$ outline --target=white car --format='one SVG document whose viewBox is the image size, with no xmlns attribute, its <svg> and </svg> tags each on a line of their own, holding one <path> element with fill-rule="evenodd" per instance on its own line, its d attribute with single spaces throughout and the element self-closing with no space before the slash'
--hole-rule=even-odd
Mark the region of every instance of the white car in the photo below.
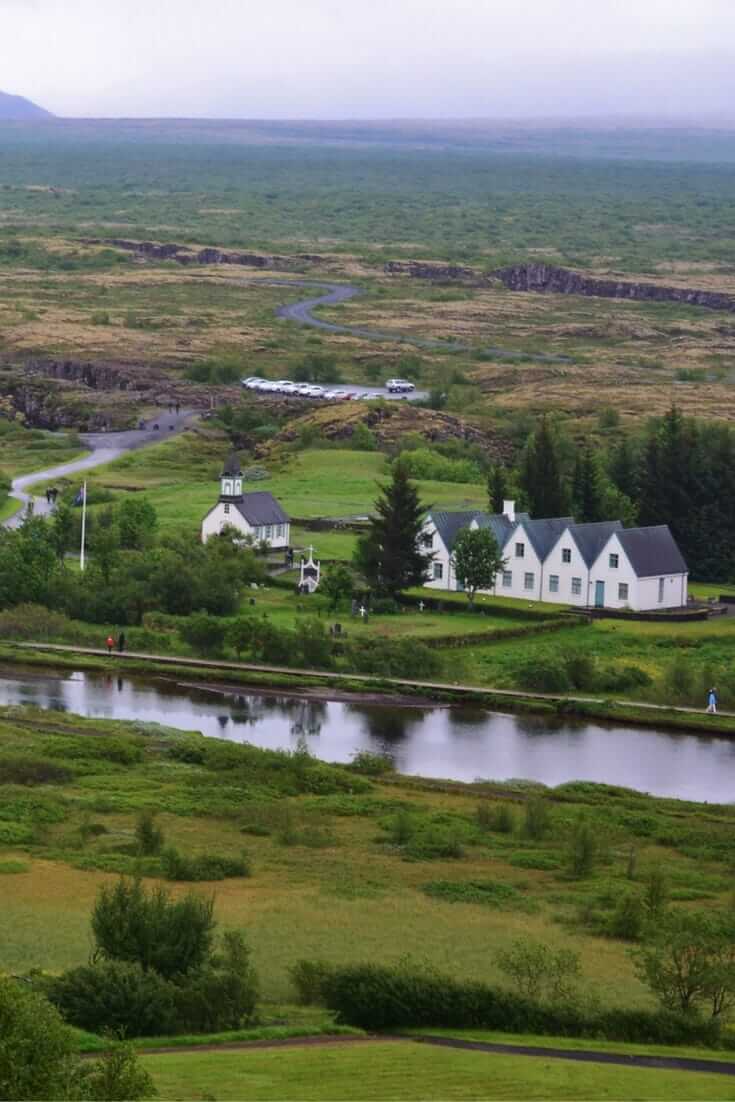
<svg viewBox="0 0 735 1102">
<path fill-rule="evenodd" d="M 282 393 L 289 395 L 295 394 L 297 392 L 298 388 L 297 384 L 289 381 L 281 384 L 280 388 Z"/>
<path fill-rule="evenodd" d="M 306 383 L 297 384 L 295 388 L 295 393 L 300 396 L 304 396 L 305 397 L 310 396 L 311 389 L 311 385 Z"/>
<path fill-rule="evenodd" d="M 252 387 L 253 384 L 259 381 L 259 377 L 253 376 L 241 380 L 241 385 L 244 387 Z"/>
<path fill-rule="evenodd" d="M 386 383 L 386 389 L 391 393 L 405 393 L 415 391 L 415 384 L 409 381 L 401 379 L 389 379 Z"/>
<path fill-rule="evenodd" d="M 242 384 L 249 389 L 258 389 L 260 385 L 264 380 L 259 377 L 251 377 Z"/>
</svg>

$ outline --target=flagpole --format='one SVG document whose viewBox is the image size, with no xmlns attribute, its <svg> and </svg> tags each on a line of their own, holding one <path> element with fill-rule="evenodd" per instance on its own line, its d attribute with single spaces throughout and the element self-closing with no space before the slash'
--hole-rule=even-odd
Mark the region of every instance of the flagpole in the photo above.
<svg viewBox="0 0 735 1102">
<path fill-rule="evenodd" d="M 82 512 L 81 535 L 80 562 L 80 570 L 83 572 L 85 568 L 85 544 L 86 520 L 87 482 L 83 482 L 82 501 Z"/>
</svg>

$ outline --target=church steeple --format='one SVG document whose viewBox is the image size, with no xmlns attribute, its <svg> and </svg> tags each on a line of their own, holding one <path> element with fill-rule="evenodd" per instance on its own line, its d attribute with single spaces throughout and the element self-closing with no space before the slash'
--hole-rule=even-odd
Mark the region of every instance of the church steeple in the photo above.
<svg viewBox="0 0 735 1102">
<path fill-rule="evenodd" d="M 225 463 L 221 476 L 221 481 L 220 500 L 231 501 L 242 499 L 242 472 L 240 462 L 236 452 L 233 450 Z"/>
</svg>

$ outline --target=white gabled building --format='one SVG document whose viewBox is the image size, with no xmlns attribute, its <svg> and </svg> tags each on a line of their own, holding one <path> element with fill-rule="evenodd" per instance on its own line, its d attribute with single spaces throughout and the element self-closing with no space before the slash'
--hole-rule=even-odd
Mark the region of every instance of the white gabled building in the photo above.
<svg viewBox="0 0 735 1102">
<path fill-rule="evenodd" d="M 259 491 L 243 493 L 243 481 L 241 467 L 237 455 L 233 452 L 225 464 L 220 480 L 220 494 L 218 502 L 204 517 L 201 527 L 201 538 L 204 543 L 212 536 L 218 535 L 227 527 L 234 528 L 255 543 L 265 543 L 275 549 L 286 549 L 290 542 L 290 520 L 278 501 L 268 492 Z"/>
<path fill-rule="evenodd" d="M 527 513 L 516 513 L 513 501 L 505 501 L 503 514 L 492 515 L 478 511 L 455 512 L 432 510 L 426 517 L 422 537 L 423 546 L 435 553 L 427 586 L 435 589 L 460 590 L 451 555 L 457 535 L 464 528 L 488 528 L 493 532 L 504 557 L 504 567 L 497 577 L 493 595 L 587 607 L 624 608 L 640 611 L 686 607 L 688 571 L 684 560 L 667 526 L 625 529 L 619 520 L 576 525 L 573 518 L 532 519 Z"/>
</svg>

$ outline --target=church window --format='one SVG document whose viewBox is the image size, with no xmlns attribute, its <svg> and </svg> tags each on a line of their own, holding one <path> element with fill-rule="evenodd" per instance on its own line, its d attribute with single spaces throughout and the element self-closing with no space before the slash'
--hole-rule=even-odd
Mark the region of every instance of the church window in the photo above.
<svg viewBox="0 0 735 1102">
<path fill-rule="evenodd" d="M 230 506 L 227 502 L 224 505 L 224 513 L 229 515 L 230 511 Z"/>
</svg>

